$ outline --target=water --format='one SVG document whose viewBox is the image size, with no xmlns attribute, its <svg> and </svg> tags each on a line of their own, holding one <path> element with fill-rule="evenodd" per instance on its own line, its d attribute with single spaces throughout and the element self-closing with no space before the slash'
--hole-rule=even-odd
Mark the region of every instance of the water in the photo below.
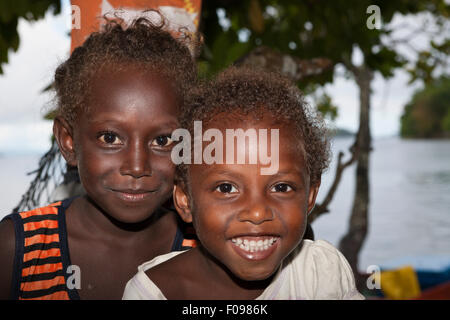
<svg viewBox="0 0 450 320">
<path fill-rule="evenodd" d="M 23 194 L 28 188 L 30 183 L 34 177 L 33 175 L 27 175 L 27 173 L 34 171 L 38 166 L 39 160 L 42 155 L 40 154 L 25 154 L 20 155 L 0 154 L 0 201 L 1 205 L 0 210 L 0 219 L 11 212 L 17 205 L 21 199 Z"/>
<path fill-rule="evenodd" d="M 388 261 L 403 256 L 450 254 L 450 140 L 402 140 L 398 138 L 374 140 L 374 149 L 371 155 L 370 174 L 369 232 L 360 256 L 360 269 L 364 270 L 370 265 L 382 265 Z M 330 206 L 330 213 L 320 217 L 314 222 L 313 227 L 316 237 L 325 239 L 337 246 L 342 236 L 346 233 L 354 196 L 355 176 L 356 167 L 352 166 L 345 171 L 333 201 Z M 318 196 L 319 202 L 324 196 L 334 176 L 335 162 L 324 176 L 321 190 Z M 338 150 L 346 151 L 353 142 L 351 138 L 339 138 L 334 141 L 333 150 L 336 159 Z"/>
<path fill-rule="evenodd" d="M 450 254 L 450 141 L 403 140 L 396 138 L 374 140 L 371 162 L 370 180 L 371 198 L 369 213 L 369 233 L 360 256 L 360 269 L 364 270 L 370 265 L 381 265 L 390 260 L 405 256 Z M 340 239 L 346 232 L 354 195 L 355 165 L 346 169 L 334 198 L 329 208 L 331 212 L 320 217 L 314 222 L 313 227 L 316 238 L 325 239 L 337 246 Z M 0 210 L 0 218 L 10 212 L 17 204 L 32 178 L 25 173 L 36 169 L 40 155 L 0 155 L 0 198 L 2 206 Z M 333 162 L 330 169 L 323 177 L 322 185 L 318 197 L 319 203 L 323 198 L 334 177 L 335 163 Z M 352 138 L 340 138 L 333 141 L 334 161 L 339 150 L 347 151 L 352 142 Z"/>
</svg>

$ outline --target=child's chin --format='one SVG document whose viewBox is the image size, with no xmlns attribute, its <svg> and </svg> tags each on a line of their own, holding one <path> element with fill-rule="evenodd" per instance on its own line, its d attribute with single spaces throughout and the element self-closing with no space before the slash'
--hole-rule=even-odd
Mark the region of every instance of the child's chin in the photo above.
<svg viewBox="0 0 450 320">
<path fill-rule="evenodd" d="M 134 225 L 142 223 L 148 219 L 152 216 L 154 212 L 150 211 L 146 208 L 144 209 L 146 210 L 135 210 L 132 214 L 125 212 L 121 212 L 112 217 L 117 221 L 124 224 L 129 225 Z"/>
<path fill-rule="evenodd" d="M 241 272 L 235 275 L 241 279 L 247 281 L 262 281 L 267 279 L 272 276 L 275 272 L 277 270 L 252 270 L 252 272 L 251 273 L 245 272 Z"/>
</svg>

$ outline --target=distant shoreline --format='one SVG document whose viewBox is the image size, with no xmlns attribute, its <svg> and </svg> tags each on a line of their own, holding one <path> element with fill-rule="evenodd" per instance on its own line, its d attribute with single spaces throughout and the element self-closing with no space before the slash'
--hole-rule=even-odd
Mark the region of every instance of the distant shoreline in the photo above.
<svg viewBox="0 0 450 320">
<path fill-rule="evenodd" d="M 330 130 L 330 132 L 332 137 L 351 137 L 355 136 L 356 133 L 350 131 L 345 129 L 339 128 L 338 128 L 334 130 Z"/>
</svg>

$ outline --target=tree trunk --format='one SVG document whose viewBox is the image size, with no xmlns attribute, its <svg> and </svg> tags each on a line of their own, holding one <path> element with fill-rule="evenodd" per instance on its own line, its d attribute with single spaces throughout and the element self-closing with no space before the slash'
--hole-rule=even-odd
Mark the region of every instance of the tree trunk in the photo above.
<svg viewBox="0 0 450 320">
<path fill-rule="evenodd" d="M 371 147 L 370 120 L 370 108 L 371 82 L 373 78 L 373 73 L 367 66 L 357 67 L 351 69 L 354 75 L 359 88 L 360 104 L 360 122 L 356 144 L 359 150 L 357 158 L 356 186 L 353 205 L 347 234 L 340 241 L 339 248 L 347 259 L 354 272 L 358 287 L 361 288 L 363 280 L 358 271 L 358 256 L 366 237 L 368 229 L 368 213 L 370 196 L 369 179 L 369 162 Z"/>
</svg>

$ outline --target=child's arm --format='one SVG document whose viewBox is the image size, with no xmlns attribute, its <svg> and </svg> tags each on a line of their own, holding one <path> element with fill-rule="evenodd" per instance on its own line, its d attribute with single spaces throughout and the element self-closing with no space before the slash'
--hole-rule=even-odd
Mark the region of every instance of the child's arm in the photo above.
<svg viewBox="0 0 450 320">
<path fill-rule="evenodd" d="M 0 300 L 11 299 L 11 286 L 13 267 L 14 263 L 15 245 L 15 232 L 13 222 L 9 219 L 4 219 L 0 224 L 0 264 L 1 266 L 0 271 Z"/>
</svg>

